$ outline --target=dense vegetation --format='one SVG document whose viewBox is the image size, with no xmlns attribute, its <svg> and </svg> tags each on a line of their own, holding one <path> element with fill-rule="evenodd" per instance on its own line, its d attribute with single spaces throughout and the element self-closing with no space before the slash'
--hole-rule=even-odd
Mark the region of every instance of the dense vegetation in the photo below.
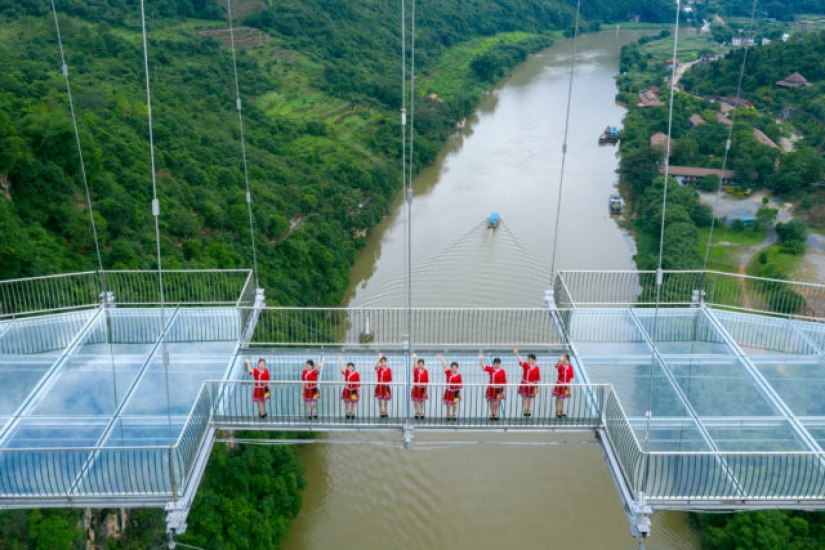
<svg viewBox="0 0 825 550">
<path fill-rule="evenodd" d="M 811 213 L 807 219 L 815 223 L 823 218 L 812 213 L 822 210 L 823 203 L 818 190 L 825 174 L 825 158 L 821 152 L 825 143 L 821 86 L 825 82 L 816 61 L 825 55 L 825 33 L 797 33 L 786 43 L 779 41 L 749 49 L 740 96 L 753 104 L 739 106 L 725 118 L 734 121 L 726 167 L 735 171 L 741 194 L 762 186 L 784 200 L 799 201 L 799 211 Z M 744 50 L 736 49 L 718 61 L 698 64 L 685 73 L 680 81 L 686 92 L 675 94 L 670 165 L 722 169 L 730 126 L 720 123 L 722 99 L 736 97 Z M 626 116 L 622 133 L 620 174 L 635 211 L 638 249 L 637 264 L 640 268 L 654 268 L 658 260 L 660 209 L 654 202 L 661 199 L 661 179 L 657 172 L 663 160 L 664 148 L 650 146 L 650 136 L 668 131 L 668 111 L 666 107 L 630 109 Z M 665 268 L 686 269 L 701 267 L 697 236 L 711 221 L 710 213 L 698 204 L 695 193 L 673 186 L 675 194 L 669 202 L 665 233 Z M 622 51 L 619 99 L 635 105 L 637 90 L 662 82 L 664 65 L 642 45 L 630 45 Z M 770 251 L 764 251 L 748 269 L 751 274 L 775 278 L 787 278 L 787 265 L 793 265 L 804 252 L 805 225 L 798 220 L 793 223 L 795 237 L 788 243 L 782 241 L 783 226 L 779 224 L 780 243 Z M 812 86 L 793 89 L 779 88 L 776 83 L 796 71 L 808 75 Z M 759 142 L 759 131 L 775 143 L 801 135 L 805 139 L 796 141 L 792 153 Z M 774 223 L 767 209 L 749 229 L 757 231 Z M 719 179 L 711 178 L 703 184 L 704 190 L 715 190 Z M 741 223 L 734 223 L 733 230 L 747 230 Z M 667 90 L 663 90 L 662 101 L 670 100 Z M 691 115 L 699 116 L 700 123 L 690 122 Z"/>
<path fill-rule="evenodd" d="M 401 103 L 399 13 L 389 5 L 286 1 L 244 19 L 269 33 L 267 45 L 239 52 L 240 85 L 245 99 L 244 112 L 261 280 L 272 303 L 336 304 L 347 283 L 348 268 L 360 243 L 353 230 L 373 226 L 382 216 L 388 200 L 400 183 L 400 140 L 397 110 Z M 149 48 L 164 268 L 243 267 L 252 264 L 230 55 L 220 41 L 195 34 L 196 27 L 221 26 L 219 21 L 181 19 L 186 15 L 209 17 L 221 11 L 212 3 L 171 2 L 151 4 Z M 5 278 L 93 268 L 96 264 L 52 22 L 39 4 L 23 2 L 5 6 L 0 52 L 6 65 L 0 90 L 0 173 L 8 174 L 11 201 L 0 200 L 0 230 L 8 236 L 0 250 L 0 277 Z M 77 0 L 64 9 L 78 18 L 61 16 L 63 37 L 79 116 L 84 154 L 106 268 L 147 268 L 155 266 L 150 210 L 151 176 L 138 14 L 117 2 L 94 3 Z M 484 88 L 529 54 L 552 42 L 539 32 L 572 24 L 571 8 L 558 4 L 529 1 L 518 14 L 490 1 L 465 6 L 438 4 L 419 18 L 416 64 L 424 75 L 416 99 L 416 168 L 429 163 L 457 120 L 470 112 Z M 445 71 L 438 58 L 451 45 L 520 28 L 515 38 L 479 42 L 463 65 L 476 61 L 467 77 L 478 83 L 440 91 L 438 74 L 428 83 L 426 69 Z"/>
</svg>

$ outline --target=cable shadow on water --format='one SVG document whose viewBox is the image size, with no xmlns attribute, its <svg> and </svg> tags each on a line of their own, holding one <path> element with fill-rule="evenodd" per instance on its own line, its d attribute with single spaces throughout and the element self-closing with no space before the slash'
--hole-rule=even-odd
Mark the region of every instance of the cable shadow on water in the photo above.
<svg viewBox="0 0 825 550">
<path fill-rule="evenodd" d="M 533 307 L 541 305 L 541 298 L 546 287 L 546 270 L 512 229 L 501 221 L 496 229 L 486 228 L 487 222 L 486 217 L 442 247 L 428 259 L 415 262 L 415 267 L 411 270 L 413 303 L 414 307 Z M 401 274 L 389 280 L 378 288 L 361 304 L 365 307 L 400 307 L 403 303 L 407 279 Z"/>
</svg>

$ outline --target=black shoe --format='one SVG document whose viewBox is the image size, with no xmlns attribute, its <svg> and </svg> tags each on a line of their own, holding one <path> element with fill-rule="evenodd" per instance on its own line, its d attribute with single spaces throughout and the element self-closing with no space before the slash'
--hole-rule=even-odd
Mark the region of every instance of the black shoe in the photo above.
<svg viewBox="0 0 825 550">
<path fill-rule="evenodd" d="M 499 421 L 499 417 L 494 417 L 494 421 Z"/>
<path fill-rule="evenodd" d="M 530 417 L 532 416 L 532 414 L 528 412 L 528 413 L 525 414 L 525 416 Z"/>
<path fill-rule="evenodd" d="M 306 418 L 311 421 L 314 418 L 310 415 L 309 414 Z"/>
<path fill-rule="evenodd" d="M 562 418 L 566 418 L 567 416 L 566 414 L 562 414 L 561 416 Z"/>
<path fill-rule="evenodd" d="M 267 417 L 267 413 L 264 413 L 259 415 L 262 419 Z"/>
<path fill-rule="evenodd" d="M 525 412 L 524 414 L 523 412 L 523 416 L 526 417 L 530 416 L 531 415 Z"/>
<path fill-rule="evenodd" d="M 317 415 L 313 415 L 313 418 L 317 420 L 318 418 L 318 416 Z"/>
</svg>

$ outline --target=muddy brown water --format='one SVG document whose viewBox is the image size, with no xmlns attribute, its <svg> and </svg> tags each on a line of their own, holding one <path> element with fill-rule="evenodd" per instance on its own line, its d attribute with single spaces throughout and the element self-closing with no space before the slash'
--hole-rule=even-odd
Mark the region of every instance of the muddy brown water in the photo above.
<svg viewBox="0 0 825 550">
<path fill-rule="evenodd" d="M 308 480 L 302 512 L 293 524 L 286 548 L 524 548 L 627 549 L 638 548 L 599 447 L 591 444 L 535 445 L 465 444 L 480 438 L 467 434 L 429 442 L 417 439 L 412 450 L 398 448 L 399 434 L 359 436 L 372 442 L 344 443 L 356 435 L 329 434 L 330 443 L 301 447 Z M 474 114 L 444 147 L 438 159 L 415 180 L 411 219 L 412 306 L 540 307 L 549 279 L 559 187 L 569 77 L 570 41 L 562 41 L 518 66 L 510 78 L 488 94 Z M 555 263 L 556 269 L 633 269 L 633 241 L 608 214 L 608 198 L 616 182 L 616 148 L 596 144 L 605 125 L 620 125 L 624 109 L 613 102 L 620 46 L 639 37 L 635 32 L 606 32 L 579 39 Z M 405 306 L 405 213 L 400 195 L 383 223 L 372 232 L 351 273 L 352 284 L 343 306 Z M 700 545 L 684 513 L 656 513 L 647 548 L 698 549 Z M 500 212 L 502 225 L 493 232 L 484 228 L 484 220 L 493 211 Z M 535 443 L 546 443 L 550 437 L 536 437 Z M 509 435 L 492 437 L 506 444 Z"/>
</svg>

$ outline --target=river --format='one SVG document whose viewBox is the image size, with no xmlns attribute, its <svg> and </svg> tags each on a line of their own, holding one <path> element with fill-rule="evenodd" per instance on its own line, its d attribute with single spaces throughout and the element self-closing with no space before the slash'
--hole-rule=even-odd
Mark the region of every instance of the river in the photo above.
<svg viewBox="0 0 825 550">
<path fill-rule="evenodd" d="M 549 282 L 560 180 L 562 187 L 555 269 L 633 269 L 633 241 L 608 214 L 607 200 L 616 183 L 616 148 L 596 144 L 605 125 L 619 125 L 625 110 L 613 101 L 620 46 L 639 37 L 638 32 L 606 32 L 579 38 L 564 179 L 560 175 L 569 79 L 570 41 L 561 41 L 514 69 L 512 76 L 488 94 L 464 127 L 444 147 L 436 162 L 415 178 L 411 218 L 412 306 L 540 307 Z M 513 446 L 499 445 L 468 446 L 418 445 L 410 451 L 390 446 L 400 438 L 395 433 L 385 444 L 316 444 L 300 449 L 308 479 L 302 512 L 293 524 L 286 548 L 519 548 L 628 549 L 637 547 L 600 450 L 596 445 Z M 351 307 L 405 305 L 405 215 L 400 195 L 383 223 L 373 230 L 351 273 L 353 283 L 344 303 Z M 656 513 L 648 548 L 692 549 L 700 547 L 684 513 Z M 502 224 L 495 232 L 484 228 L 485 218 L 494 210 L 501 214 Z"/>
</svg>

